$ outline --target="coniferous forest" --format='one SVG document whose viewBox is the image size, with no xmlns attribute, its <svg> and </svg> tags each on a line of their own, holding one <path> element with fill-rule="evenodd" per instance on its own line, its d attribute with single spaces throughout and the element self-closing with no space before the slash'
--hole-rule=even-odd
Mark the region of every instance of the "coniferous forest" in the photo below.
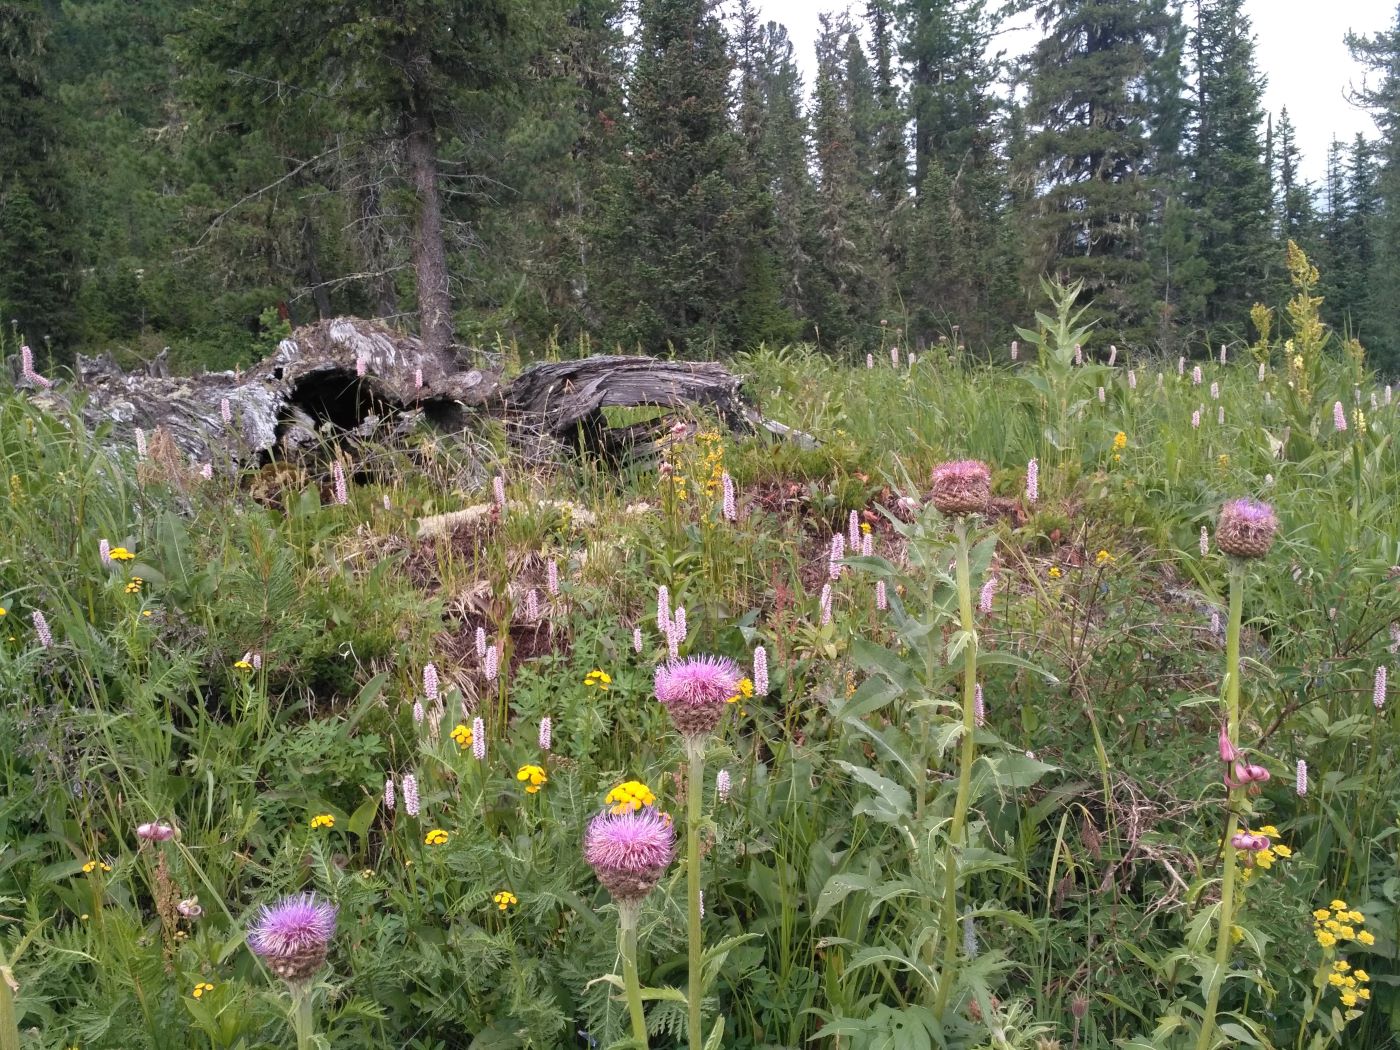
<svg viewBox="0 0 1400 1050">
<path fill-rule="evenodd" d="M 1 7 L 0 307 L 41 353 L 63 364 L 77 348 L 117 348 L 142 357 L 169 344 L 178 363 L 222 367 L 250 354 L 275 325 L 351 312 L 419 330 L 431 345 L 516 338 L 528 349 L 553 339 L 701 357 L 804 339 L 835 355 L 860 355 L 882 343 L 882 320 L 914 348 L 945 338 L 983 355 L 1012 337 L 1009 321 L 1042 302 L 1041 275 L 1083 280 L 1096 312 L 1126 344 L 1177 354 L 1244 337 L 1252 304 L 1280 305 L 1286 293 L 1285 244 L 1295 240 L 1321 270 L 1325 320 L 1360 339 L 1382 371 L 1400 364 L 1400 22 L 1347 40 L 1369 71 L 1352 92 L 1376 117 L 1379 134 L 1331 145 L 1322 181 L 1308 181 L 1290 113 L 1264 111 L 1252 28 L 1239 0 L 1025 0 L 1005 11 L 989 0 L 874 0 L 823 18 L 813 61 L 801 63 L 786 32 L 747 0 L 723 8 L 710 0 L 398 0 L 388 3 L 7 0 Z M 1025 55 L 999 51 L 999 30 L 1033 20 L 1041 37 Z"/>
</svg>

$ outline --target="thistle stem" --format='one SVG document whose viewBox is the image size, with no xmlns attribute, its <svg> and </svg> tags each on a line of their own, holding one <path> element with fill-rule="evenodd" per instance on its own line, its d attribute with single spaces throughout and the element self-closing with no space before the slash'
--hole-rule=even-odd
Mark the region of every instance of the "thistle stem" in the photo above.
<svg viewBox="0 0 1400 1050">
<path fill-rule="evenodd" d="M 703 737 L 686 737 L 685 748 L 689 764 L 687 783 L 687 824 L 688 956 L 689 981 L 687 997 L 690 1047 L 694 1050 L 701 1050 L 703 1043 L 701 1022 L 702 980 L 702 953 L 703 947 L 700 872 L 700 828 L 702 795 L 704 778 L 705 741 Z"/>
<path fill-rule="evenodd" d="M 1209 984 L 1205 1011 L 1196 1050 L 1209 1050 L 1215 1026 L 1215 1019 L 1225 974 L 1229 964 L 1232 943 L 1235 872 L 1237 851 L 1232 842 L 1237 829 L 1237 803 L 1242 800 L 1241 788 L 1228 789 L 1227 802 L 1228 810 L 1224 838 L 1223 867 L 1214 973 Z M 1225 700 L 1227 720 L 1226 733 L 1231 742 L 1238 740 L 1240 721 L 1240 643 L 1243 591 L 1243 566 L 1236 562 L 1231 565 L 1225 684 Z"/>
<path fill-rule="evenodd" d="M 976 755 L 974 734 L 976 725 L 975 700 L 977 673 L 977 645 L 973 609 L 969 551 L 966 517 L 958 517 L 955 526 L 957 545 L 957 582 L 961 627 L 967 637 L 964 649 L 964 674 L 962 708 L 962 730 L 958 786 L 945 857 L 945 886 L 942 927 L 944 954 L 934 1007 L 935 1016 L 941 1020 L 946 1010 L 957 967 L 958 940 L 955 934 L 957 915 L 958 864 L 960 852 L 965 844 L 967 817 L 970 804 L 971 774 Z"/>
<path fill-rule="evenodd" d="M 292 1022 L 296 1037 L 298 1050 L 312 1050 L 314 1043 L 314 1027 L 312 990 L 309 982 L 302 987 L 293 990 Z"/>
<path fill-rule="evenodd" d="M 638 944 L 638 921 L 639 905 L 633 903 L 619 904 L 619 923 L 622 936 L 622 955 L 625 991 L 634 1039 L 643 1050 L 648 1050 L 649 1045 L 641 996 L 637 964 Z"/>
<path fill-rule="evenodd" d="M 18 989 L 10 966 L 4 964 L 3 957 L 0 957 L 0 1050 L 20 1050 L 20 1040 L 14 998 L 14 994 Z"/>
</svg>

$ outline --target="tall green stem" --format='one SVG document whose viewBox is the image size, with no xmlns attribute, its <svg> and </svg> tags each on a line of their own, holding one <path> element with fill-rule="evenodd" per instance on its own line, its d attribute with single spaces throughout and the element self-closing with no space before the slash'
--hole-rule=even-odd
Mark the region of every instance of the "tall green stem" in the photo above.
<svg viewBox="0 0 1400 1050">
<path fill-rule="evenodd" d="M 297 1041 L 297 1050 L 312 1050 L 314 1043 L 314 1032 L 312 988 L 309 982 L 292 990 L 293 1000 L 292 1019 Z"/>
<path fill-rule="evenodd" d="M 701 1022 L 702 980 L 702 953 L 703 949 L 700 871 L 700 833 L 701 807 L 704 778 L 705 737 L 686 736 L 685 748 L 689 764 L 687 784 L 687 876 L 688 902 L 688 967 L 689 971 L 688 1000 L 689 1042 L 692 1050 L 701 1050 L 703 1043 Z"/>
<path fill-rule="evenodd" d="M 0 965 L 0 1050 L 20 1050 L 20 1044 L 16 1011 L 14 1001 L 14 994 L 18 989 L 12 983 L 14 979 L 11 969 L 8 965 Z"/>
<path fill-rule="evenodd" d="M 643 1050 L 648 1050 L 648 1039 L 638 977 L 637 954 L 639 903 L 619 903 L 619 921 L 622 938 L 622 953 L 625 991 L 634 1039 Z"/>
<path fill-rule="evenodd" d="M 958 517 L 955 527 L 957 542 L 957 582 L 961 628 L 965 636 L 961 743 L 958 786 L 945 859 L 945 886 L 942 929 L 944 956 L 938 982 L 934 1015 L 941 1020 L 946 1009 L 957 966 L 958 939 L 955 934 L 958 913 L 957 904 L 959 854 L 965 844 L 967 819 L 970 802 L 971 774 L 976 755 L 974 734 L 976 726 L 975 699 L 977 679 L 977 640 L 973 609 L 969 551 L 966 517 Z"/>
<path fill-rule="evenodd" d="M 1196 1050 L 1209 1050 L 1215 1025 L 1215 1018 L 1232 945 L 1235 872 L 1237 851 L 1232 842 L 1237 829 L 1237 805 L 1242 799 L 1242 788 L 1231 788 L 1227 794 L 1227 817 L 1224 836 L 1223 870 L 1214 971 L 1208 989 L 1206 1006 Z M 1243 566 L 1237 562 L 1231 565 L 1225 682 L 1226 732 L 1231 743 L 1239 739 L 1240 713 L 1240 641 L 1243 593 Z"/>
</svg>

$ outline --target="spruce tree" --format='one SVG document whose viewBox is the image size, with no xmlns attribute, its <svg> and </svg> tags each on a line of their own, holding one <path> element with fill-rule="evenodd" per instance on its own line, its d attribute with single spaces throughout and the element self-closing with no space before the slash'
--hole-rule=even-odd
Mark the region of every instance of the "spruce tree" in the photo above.
<svg viewBox="0 0 1400 1050">
<path fill-rule="evenodd" d="M 1141 335 L 1151 315 L 1154 287 L 1143 234 L 1152 214 L 1152 175 L 1148 122 L 1152 114 L 1143 81 L 1165 46 L 1170 20 L 1163 0 L 1047 0 L 1036 7 L 1045 36 L 1030 55 L 1028 117 L 1035 130 L 1025 150 L 1038 184 L 1046 189 L 1033 206 L 1029 261 L 1033 273 L 1047 271 L 1071 280 L 1083 280 L 1098 312 L 1111 318 L 1115 329 Z"/>
<path fill-rule="evenodd" d="M 1261 139 L 1263 83 L 1254 66 L 1254 44 L 1249 20 L 1243 11 L 1243 0 L 1202 0 L 1198 13 L 1195 44 L 1198 78 L 1198 104 L 1192 201 L 1198 209 L 1201 249 L 1213 286 L 1206 298 L 1206 322 L 1212 325 L 1241 325 L 1250 305 L 1264 296 L 1271 253 L 1277 250 L 1271 236 L 1269 172 Z"/>
</svg>

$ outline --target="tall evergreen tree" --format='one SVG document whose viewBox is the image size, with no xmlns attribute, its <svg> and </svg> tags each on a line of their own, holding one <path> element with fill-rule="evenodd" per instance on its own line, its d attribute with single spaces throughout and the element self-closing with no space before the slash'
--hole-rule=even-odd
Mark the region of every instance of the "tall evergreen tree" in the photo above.
<svg viewBox="0 0 1400 1050">
<path fill-rule="evenodd" d="M 1350 34 L 1346 40 L 1354 58 L 1366 65 L 1369 74 L 1356 99 L 1370 110 L 1381 133 L 1376 149 L 1375 189 L 1377 214 L 1373 220 L 1374 254 L 1369 280 L 1371 307 L 1369 321 L 1362 334 L 1374 364 L 1392 374 L 1400 374 L 1400 7 L 1390 28 L 1369 36 Z"/>
<path fill-rule="evenodd" d="M 1047 0 L 1036 8 L 1045 35 L 1030 55 L 1028 117 L 1036 129 L 1025 151 L 1045 192 L 1034 204 L 1031 268 L 1083 280 L 1099 311 L 1110 316 L 1121 331 L 1141 333 L 1151 311 L 1154 289 L 1144 242 L 1144 229 L 1152 214 L 1149 103 L 1144 80 L 1165 46 L 1170 20 L 1163 0 Z"/>
<path fill-rule="evenodd" d="M 1261 140 L 1263 80 L 1255 70 L 1253 36 L 1241 0 L 1200 0 L 1195 41 L 1198 80 L 1197 125 L 1194 162 L 1193 201 L 1198 210 L 1201 249 L 1213 286 L 1206 298 L 1206 320 L 1210 325 L 1240 323 L 1251 304 L 1263 297 L 1270 258 L 1275 249 L 1271 241 L 1269 172 Z"/>
<path fill-rule="evenodd" d="M 739 337 L 736 303 L 740 274 L 754 221 L 740 187 L 742 142 L 730 121 L 731 63 L 727 39 L 713 0 L 644 0 L 639 9 L 638 53 L 629 93 L 632 120 L 629 154 L 602 215 L 594 283 L 613 338 L 656 351 L 669 344 L 693 355 L 734 349 Z"/>
<path fill-rule="evenodd" d="M 898 267 L 901 247 L 896 236 L 897 218 L 906 205 L 908 193 L 907 149 L 905 139 L 905 117 L 901 105 L 895 65 L 898 44 L 891 0 L 867 0 L 866 21 L 870 32 L 874 62 L 873 68 L 876 106 L 871 178 L 871 185 L 877 208 L 882 251 L 889 266 Z"/>
<path fill-rule="evenodd" d="M 1305 247 L 1312 234 L 1312 226 L 1315 219 L 1311 187 L 1301 176 L 1302 154 L 1296 139 L 1296 131 L 1286 106 L 1280 112 L 1276 130 L 1275 160 L 1276 164 L 1276 199 L 1275 210 L 1278 238 L 1285 243 L 1290 239 Z"/>
<path fill-rule="evenodd" d="M 41 336 L 49 336 L 62 348 L 72 333 L 71 324 L 74 268 L 71 185 L 61 157 L 62 121 L 47 80 L 48 48 L 52 27 L 45 5 L 35 0 L 0 1 L 0 260 L 0 319 L 16 324 L 42 352 Z"/>
</svg>

